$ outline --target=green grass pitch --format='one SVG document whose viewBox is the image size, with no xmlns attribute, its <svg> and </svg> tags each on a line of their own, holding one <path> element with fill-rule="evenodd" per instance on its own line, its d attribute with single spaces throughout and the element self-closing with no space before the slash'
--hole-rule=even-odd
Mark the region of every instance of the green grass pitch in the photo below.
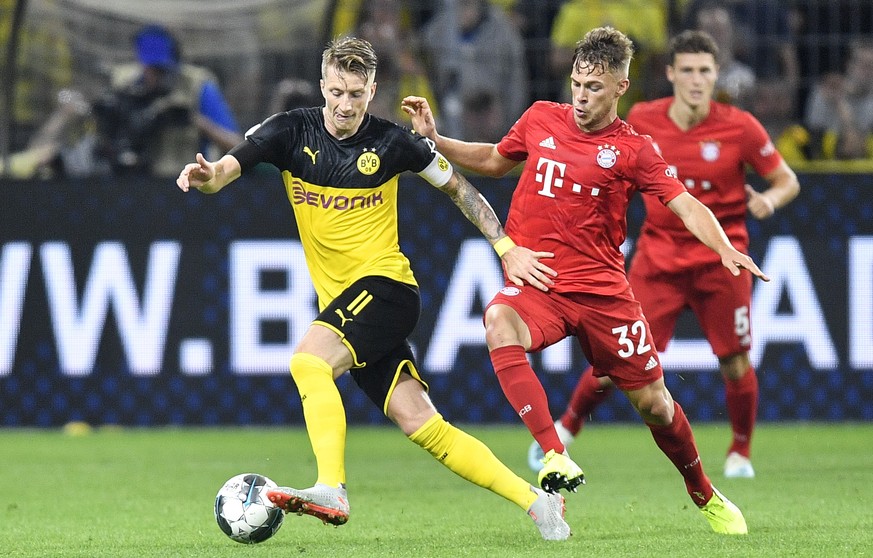
<svg viewBox="0 0 873 558">
<path fill-rule="evenodd" d="M 279 557 L 496 557 L 500 558 L 617 557 L 873 557 L 873 424 L 766 424 L 756 430 L 754 461 L 758 477 L 753 480 L 725 480 L 720 471 L 729 433 L 726 425 L 700 424 L 694 428 L 705 467 L 717 487 L 743 509 L 751 531 L 747 537 L 716 536 L 686 495 L 679 475 L 655 446 L 644 425 L 591 425 L 571 451 L 586 472 L 588 484 L 567 497 L 567 517 L 574 534 L 567 542 L 544 542 L 524 512 L 502 498 L 460 480 L 391 427 L 351 427 L 348 433 L 347 472 L 352 514 L 348 524 L 336 529 L 309 517 L 289 516 L 275 537 L 257 546 L 240 545 L 225 537 L 214 522 L 212 506 L 215 493 L 226 479 L 240 472 L 259 472 L 282 484 L 303 487 L 313 483 L 316 466 L 303 429 L 101 429 L 75 436 L 56 431 L 23 429 L 0 430 L 0 459 L 3 487 L 0 491 L 0 555 L 7 557 Z M 520 426 L 467 427 L 519 474 L 534 481 L 524 458 L 530 438 Z"/>
</svg>

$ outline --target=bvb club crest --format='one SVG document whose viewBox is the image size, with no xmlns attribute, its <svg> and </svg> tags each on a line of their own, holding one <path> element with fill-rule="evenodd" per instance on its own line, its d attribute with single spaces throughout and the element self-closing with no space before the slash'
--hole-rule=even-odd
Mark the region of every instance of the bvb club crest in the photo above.
<svg viewBox="0 0 873 558">
<path fill-rule="evenodd" d="M 369 150 L 365 148 L 363 153 L 358 157 L 357 164 L 358 171 L 363 174 L 369 176 L 374 174 L 379 170 L 381 162 L 379 156 L 375 153 L 375 149 Z"/>
</svg>

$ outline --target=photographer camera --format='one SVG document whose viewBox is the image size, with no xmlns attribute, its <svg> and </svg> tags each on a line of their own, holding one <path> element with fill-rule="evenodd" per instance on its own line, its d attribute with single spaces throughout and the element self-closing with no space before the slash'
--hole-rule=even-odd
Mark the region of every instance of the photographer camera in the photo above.
<svg viewBox="0 0 873 558">
<path fill-rule="evenodd" d="M 149 170 L 155 158 L 154 148 L 161 144 L 159 134 L 168 132 L 167 128 L 181 128 L 173 131 L 183 136 L 191 133 L 191 107 L 186 105 L 183 98 L 175 98 L 166 90 L 147 91 L 135 86 L 131 91 L 113 92 L 108 94 L 94 104 L 93 108 L 97 124 L 98 142 L 96 149 L 98 158 L 109 164 L 116 173 L 131 170 Z"/>
<path fill-rule="evenodd" d="M 130 171 L 145 172 L 158 176 L 176 176 L 179 167 L 187 163 L 187 153 L 207 151 L 211 142 L 220 151 L 225 151 L 243 140 L 236 122 L 213 74 L 205 68 L 181 62 L 178 43 L 163 26 L 148 25 L 136 35 L 134 43 L 138 62 L 118 65 L 111 72 L 111 91 L 93 105 L 97 126 L 96 156 L 107 163 L 116 173 Z"/>
</svg>

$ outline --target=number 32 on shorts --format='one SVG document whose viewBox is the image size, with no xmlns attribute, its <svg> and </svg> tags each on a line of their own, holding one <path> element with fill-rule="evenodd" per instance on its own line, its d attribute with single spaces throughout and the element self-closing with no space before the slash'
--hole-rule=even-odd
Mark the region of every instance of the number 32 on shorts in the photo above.
<svg viewBox="0 0 873 558">
<path fill-rule="evenodd" d="M 651 350 L 651 346 L 647 341 L 646 325 L 642 320 L 638 320 L 629 326 L 624 325 L 611 329 L 612 333 L 618 337 L 618 343 L 620 347 L 617 354 L 623 358 L 627 358 L 635 354 L 644 354 Z M 639 340 L 635 348 L 633 340 L 628 335 L 629 331 L 634 337 L 639 336 Z"/>
</svg>

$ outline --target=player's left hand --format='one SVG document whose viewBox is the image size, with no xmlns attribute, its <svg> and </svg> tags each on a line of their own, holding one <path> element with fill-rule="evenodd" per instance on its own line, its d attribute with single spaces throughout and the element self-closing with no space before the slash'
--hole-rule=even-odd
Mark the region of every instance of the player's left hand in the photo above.
<svg viewBox="0 0 873 558">
<path fill-rule="evenodd" d="M 742 270 L 746 269 L 753 274 L 764 281 L 770 281 L 770 278 L 764 274 L 749 256 L 740 252 L 732 248 L 722 253 L 721 258 L 722 264 L 735 276 L 739 276 Z"/>
<path fill-rule="evenodd" d="M 747 196 L 747 207 L 749 212 L 757 219 L 763 219 L 771 217 L 775 212 L 775 207 L 773 201 L 768 197 L 757 191 L 750 185 L 746 183 L 745 188 Z"/>
<path fill-rule="evenodd" d="M 548 291 L 550 286 L 554 285 L 552 278 L 557 276 L 557 272 L 541 261 L 545 258 L 553 258 L 554 254 L 550 252 L 536 252 L 522 246 L 513 246 L 500 258 L 507 276 L 515 285 L 522 286 L 527 283 L 542 291 Z"/>
</svg>

